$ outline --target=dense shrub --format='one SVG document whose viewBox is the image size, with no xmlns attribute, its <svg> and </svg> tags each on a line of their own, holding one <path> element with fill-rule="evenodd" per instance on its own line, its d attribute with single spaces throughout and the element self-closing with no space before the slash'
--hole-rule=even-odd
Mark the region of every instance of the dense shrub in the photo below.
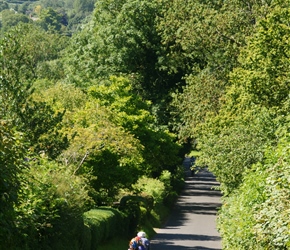
<svg viewBox="0 0 290 250">
<path fill-rule="evenodd" d="M 256 225 L 254 227 L 258 242 L 263 246 L 263 249 L 290 249 L 290 191 L 290 150 L 289 141 L 285 141 L 280 143 L 276 150 L 272 152 L 268 155 L 268 163 L 265 169 L 266 177 L 266 184 L 262 196 L 266 198 L 266 199 L 255 214 Z"/>
<path fill-rule="evenodd" d="M 20 234 L 19 239 L 22 249 L 53 249 L 67 249 L 66 246 L 70 246 L 70 249 L 79 249 L 78 240 L 81 235 L 78 233 L 83 230 L 83 213 L 89 209 L 90 203 L 90 199 L 88 195 L 87 182 L 83 177 L 74 175 L 71 167 L 65 167 L 51 161 L 50 162 L 43 158 L 30 161 L 29 166 L 24 172 L 22 176 L 22 184 L 21 191 L 19 195 L 19 203 L 15 208 L 17 215 L 16 219 L 18 230 Z"/>
<path fill-rule="evenodd" d="M 154 204 L 157 204 L 162 203 L 166 193 L 165 184 L 161 181 L 157 179 L 149 178 L 145 176 L 142 176 L 142 177 L 138 179 L 137 183 L 133 185 L 134 189 L 139 193 L 143 193 L 147 195 L 152 196 L 154 199 Z"/>
<path fill-rule="evenodd" d="M 13 222 L 15 214 L 14 212 L 13 205 L 17 200 L 17 193 L 20 185 L 20 181 L 17 177 L 24 167 L 24 146 L 22 136 L 18 133 L 13 130 L 11 124 L 5 121 L 0 120 L 0 164 L 1 168 L 0 175 L 0 241 L 0 249 L 14 249 L 15 230 L 15 226 Z M 0 115 L 1 117 L 1 110 Z"/>
<path fill-rule="evenodd" d="M 128 230 L 128 222 L 126 218 L 125 214 L 115 209 L 103 207 L 104 208 L 93 209 L 85 213 L 84 214 L 84 218 L 85 224 L 89 226 L 91 237 L 91 249 L 97 249 L 98 245 L 103 242 L 110 240 L 114 237 L 119 236 L 117 237 L 127 236 Z"/>
<path fill-rule="evenodd" d="M 260 249 L 257 245 L 254 229 L 255 223 L 254 215 L 258 205 L 260 204 L 265 200 L 262 194 L 265 186 L 265 173 L 261 165 L 257 165 L 252 171 L 248 171 L 242 185 L 228 197 L 225 197 L 223 201 L 223 205 L 219 213 L 217 224 L 220 233 L 222 237 L 222 242 L 224 250 L 237 250 Z"/>
<path fill-rule="evenodd" d="M 289 191 L 290 187 L 290 169 L 289 165 L 290 161 L 289 152 L 290 149 L 289 142 L 280 142 L 277 148 L 269 150 L 263 164 L 258 164 L 245 174 L 244 181 L 240 187 L 228 197 L 224 199 L 224 203 L 218 217 L 218 225 L 222 238 L 224 249 L 234 250 L 251 249 L 267 249 L 271 250 L 282 249 L 289 249 L 290 245 L 289 228 L 290 230 L 290 195 Z"/>
<path fill-rule="evenodd" d="M 160 180 L 164 182 L 166 187 L 166 196 L 164 197 L 163 204 L 169 208 L 174 204 L 180 192 L 183 190 L 185 182 L 184 181 L 184 167 L 185 166 L 181 165 L 179 167 L 178 165 L 174 173 L 172 174 L 166 171 L 163 171 L 162 175 L 160 176 Z M 170 183 L 169 180 L 169 176 L 170 178 Z"/>
</svg>

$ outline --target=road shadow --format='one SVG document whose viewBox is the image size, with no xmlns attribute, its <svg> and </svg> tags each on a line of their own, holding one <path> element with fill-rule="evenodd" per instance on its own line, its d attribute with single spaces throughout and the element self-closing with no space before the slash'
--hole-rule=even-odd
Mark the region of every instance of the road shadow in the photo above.
<svg viewBox="0 0 290 250">
<path fill-rule="evenodd" d="M 170 234 L 161 233 L 160 235 L 159 233 L 158 241 L 162 241 L 163 242 L 167 240 L 170 235 L 170 241 L 188 240 L 197 241 L 215 241 L 220 240 L 220 237 L 216 236 L 201 235 L 187 234 L 174 234 L 173 236 Z"/>
<path fill-rule="evenodd" d="M 218 188 L 219 184 L 213 174 L 206 170 L 202 170 L 193 176 L 187 176 L 185 181 L 186 181 L 184 189 L 180 195 L 173 209 L 170 217 L 163 227 L 159 234 L 158 232 L 152 240 L 152 250 L 189 250 L 187 249 L 196 250 L 219 250 L 222 248 L 215 248 L 220 245 L 221 239 L 216 232 L 213 231 L 213 223 L 210 229 L 203 235 L 199 229 L 199 224 L 195 224 L 197 219 L 203 223 L 207 223 L 209 221 L 213 221 L 221 205 L 220 200 L 221 194 L 219 190 L 215 190 Z"/>
<path fill-rule="evenodd" d="M 178 245 L 170 244 L 170 242 L 169 242 L 162 245 L 151 245 L 153 246 L 149 249 L 152 250 L 220 250 L 220 248 L 210 248 L 201 246 L 197 246 L 191 247 Z"/>
<path fill-rule="evenodd" d="M 204 242 L 213 241 L 220 241 L 220 237 L 216 236 L 199 235 L 181 234 L 173 234 L 175 235 L 167 234 L 160 234 L 157 240 L 152 240 L 152 245 L 151 249 L 162 250 L 162 249 L 167 250 L 179 250 L 188 249 L 209 250 L 221 250 L 218 248 L 213 248 L 201 246 L 184 246 L 176 244 L 179 242 L 188 241 L 206 241 Z"/>
<path fill-rule="evenodd" d="M 205 187 L 190 187 L 192 188 L 187 188 L 186 190 L 182 192 L 182 195 L 196 196 L 200 196 L 217 197 L 221 197 L 221 194 L 219 190 L 213 190 L 210 186 L 209 188 Z"/>
</svg>

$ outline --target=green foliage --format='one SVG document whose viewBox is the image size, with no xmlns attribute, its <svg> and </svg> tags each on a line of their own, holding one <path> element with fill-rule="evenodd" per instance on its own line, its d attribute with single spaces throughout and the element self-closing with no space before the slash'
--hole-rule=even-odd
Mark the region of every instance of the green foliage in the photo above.
<svg viewBox="0 0 290 250">
<path fill-rule="evenodd" d="M 12 125 L 8 122 L 0 119 L 0 163 L 1 167 L 0 176 L 0 198 L 1 202 L 0 211 L 0 249 L 12 249 L 14 245 L 15 236 L 17 237 L 14 223 L 13 223 L 15 216 L 13 206 L 18 200 L 18 193 L 20 182 L 18 175 L 22 170 L 25 166 L 24 159 L 25 153 L 25 149 L 22 135 L 13 129 Z"/>
<path fill-rule="evenodd" d="M 154 117 L 149 113 L 150 102 L 145 102 L 141 97 L 134 93 L 133 89 L 132 82 L 129 78 L 121 77 L 111 76 L 108 81 L 103 81 L 97 85 L 93 86 L 88 89 L 89 94 L 100 101 L 100 104 L 105 106 L 109 108 L 112 112 L 116 114 L 115 122 L 125 128 L 126 132 L 127 131 L 133 132 L 145 126 L 148 126 L 148 123 L 154 123 Z"/>
<path fill-rule="evenodd" d="M 94 0 L 74 0 L 74 3 L 73 4 L 75 12 L 79 12 L 81 11 L 85 13 L 88 12 L 92 12 L 94 8 L 95 2 Z"/>
<path fill-rule="evenodd" d="M 35 27 L 28 25 L 21 25 L 7 33 L 1 41 L 2 48 L 0 57 L 1 71 L 2 76 L 0 82 L 1 87 L 0 91 L 1 109 L 3 117 L 11 119 L 19 131 L 23 131 L 32 149 L 37 153 L 43 149 L 50 157 L 54 158 L 59 154 L 61 150 L 67 147 L 67 141 L 65 136 L 58 132 L 63 113 L 55 113 L 49 105 L 42 101 L 38 102 L 33 101 L 31 97 L 33 91 L 31 82 L 35 77 L 35 69 L 38 62 L 55 58 L 57 49 L 55 47 L 51 48 L 52 44 L 51 41 L 56 41 L 56 36 L 49 35 L 38 29 L 34 30 Z M 39 43 L 34 43 L 33 38 L 41 42 Z"/>
<path fill-rule="evenodd" d="M 61 122 L 63 118 L 64 113 L 55 113 L 53 109 L 50 106 L 43 102 L 31 102 L 26 108 L 24 112 L 19 116 L 24 123 L 18 127 L 25 132 L 31 146 L 29 149 L 37 154 L 42 151 L 46 153 L 50 158 L 54 159 L 60 154 L 62 150 L 68 147 L 68 142 L 67 137 L 60 132 L 59 131 L 61 127 Z"/>
<path fill-rule="evenodd" d="M 58 1 L 50 0 L 40 0 L 40 4 L 43 8 L 48 9 L 50 8 L 57 12 L 61 17 L 61 24 L 66 25 L 65 30 L 63 26 L 62 27 L 62 32 L 63 32 L 70 35 L 78 30 L 80 26 L 84 23 L 85 23 L 87 18 L 92 14 L 94 8 L 95 0 L 82 0 L 84 1 L 76 0 L 56 0 Z"/>
<path fill-rule="evenodd" d="M 122 127 L 128 132 L 132 134 L 139 140 L 143 147 L 142 154 L 146 164 L 143 168 L 145 173 L 154 177 L 158 177 L 164 169 L 168 169 L 170 172 L 174 172 L 179 160 L 177 156 L 178 154 L 179 147 L 175 142 L 175 136 L 165 128 L 156 125 L 154 117 L 149 111 L 150 106 L 150 102 L 146 102 L 138 95 L 134 92 L 131 79 L 112 76 L 109 81 L 103 81 L 98 85 L 92 86 L 88 92 L 102 104 L 112 111 L 115 116 L 111 118 L 113 122 Z"/>
<path fill-rule="evenodd" d="M 1 31 L 3 32 L 7 31 L 11 28 L 15 26 L 20 23 L 27 23 L 32 22 L 26 15 L 19 13 L 18 13 L 13 10 L 6 9 L 2 11 L 1 12 Z"/>
<path fill-rule="evenodd" d="M 230 166 L 223 160 L 216 165 L 208 158 L 214 169 L 221 174 L 220 169 L 224 173 L 229 173 L 234 166 L 241 166 L 239 185 L 233 188 L 225 200 L 219 216 L 219 226 L 223 241 L 224 249 L 289 249 L 289 164 L 288 153 L 289 149 L 288 118 L 284 116 L 289 110 L 289 101 L 287 85 L 288 79 L 288 74 L 285 70 L 288 66 L 287 34 L 289 30 L 288 24 L 289 16 L 289 3 L 279 3 L 273 8 L 271 13 L 259 21 L 254 34 L 248 40 L 248 44 L 242 52 L 240 58 L 241 67 L 236 68 L 230 76 L 232 86 L 228 89 L 224 104 L 217 120 L 212 123 L 211 129 L 214 140 L 211 145 L 216 141 L 223 145 L 218 151 L 210 151 L 210 145 L 205 149 L 223 159 L 223 155 L 218 155 L 219 152 L 228 152 Z M 228 130 L 232 136 L 239 136 L 242 132 L 236 133 L 230 128 L 239 129 L 242 117 L 250 129 L 242 128 L 248 135 L 238 145 L 223 137 Z M 240 155 L 246 156 L 250 155 L 254 156 L 247 167 L 240 162 L 238 165 L 232 160 L 239 160 Z M 231 143 L 231 147 L 227 147 L 225 142 L 217 139 L 225 139 Z M 227 178 L 238 177 L 236 169 L 234 173 Z M 255 144 L 254 148 L 245 141 Z M 243 145 L 247 146 L 248 150 L 242 149 Z M 224 177 L 222 184 L 227 182 Z M 261 162 L 251 167 L 257 161 Z M 239 149 L 239 154 L 234 152 Z M 242 154 L 247 151 L 247 155 Z M 247 157 L 245 161 L 251 158 Z"/>
<path fill-rule="evenodd" d="M 166 190 L 165 184 L 161 181 L 157 179 L 150 178 L 143 176 L 138 179 L 137 183 L 133 185 L 133 187 L 136 191 L 138 193 L 143 193 L 146 195 L 152 196 L 154 199 L 154 204 L 156 205 L 163 202 L 164 198 L 165 198 Z"/>
<path fill-rule="evenodd" d="M 226 77 L 228 73 L 236 63 L 240 47 L 245 44 L 245 37 L 250 33 L 253 26 L 253 20 L 257 14 L 256 9 L 262 3 L 251 3 L 252 10 L 249 12 L 249 6 L 241 1 L 180 1 L 176 0 L 174 1 L 164 1 L 165 8 L 163 8 L 162 14 L 158 20 L 158 31 L 162 39 L 162 46 L 159 60 L 161 69 L 174 73 L 180 72 L 184 76 L 200 69 L 210 68 L 212 73 L 218 74 L 221 77 Z"/>
<path fill-rule="evenodd" d="M 181 140 L 185 140 L 189 138 L 193 139 L 198 134 L 199 130 L 205 122 L 207 118 L 207 116 L 217 114 L 220 107 L 220 99 L 224 92 L 223 90 L 225 83 L 217 79 L 213 73 L 209 69 L 205 69 L 196 75 L 190 75 L 185 78 L 186 84 L 183 88 L 182 93 L 176 93 L 172 94 L 173 98 L 171 105 L 174 106 L 174 110 L 172 112 L 176 124 L 175 130 L 178 131 L 179 139 Z"/>
<path fill-rule="evenodd" d="M 78 86 L 85 87 L 91 85 L 91 79 L 106 77 L 113 75 L 125 74 L 132 78 L 133 88 L 145 99 L 157 101 L 161 104 L 161 100 L 168 98 L 168 93 L 171 88 L 175 87 L 175 82 L 166 73 L 159 70 L 157 65 L 158 59 L 158 52 L 160 44 L 160 38 L 156 31 L 156 16 L 158 16 L 162 7 L 162 1 L 147 1 L 143 0 L 129 1 L 97 1 L 93 18 L 85 27 L 81 33 L 75 35 L 65 57 L 66 72 L 69 80 Z M 166 105 L 161 105 L 166 110 Z"/>
<path fill-rule="evenodd" d="M 266 175 L 264 167 L 260 164 L 259 164 L 251 170 L 246 172 L 244 180 L 240 187 L 228 197 L 223 200 L 223 205 L 219 213 L 217 224 L 218 224 L 218 229 L 221 234 L 222 240 L 223 249 L 239 250 L 254 249 L 265 249 L 258 244 L 254 227 L 256 223 L 255 216 L 259 206 L 265 201 L 265 195 L 262 194 L 265 187 L 265 181 Z"/>
<path fill-rule="evenodd" d="M 63 65 L 61 61 L 57 59 L 55 60 L 47 61 L 38 63 L 36 73 L 39 79 L 46 79 L 57 80 L 62 79 L 66 76 L 64 76 Z"/>
<path fill-rule="evenodd" d="M 266 199 L 255 214 L 256 223 L 254 228 L 255 230 L 257 240 L 264 248 L 271 249 L 288 249 L 290 245 L 289 228 L 290 230 L 290 207 L 289 203 L 290 197 L 289 193 L 290 187 L 290 169 L 289 164 L 290 160 L 289 155 L 289 135 L 280 142 L 275 150 L 270 152 L 267 156 L 267 162 L 265 171 L 266 179 L 265 177 L 266 184 L 262 195 Z"/>
<path fill-rule="evenodd" d="M 93 100 L 86 94 L 71 85 L 66 85 L 60 84 L 52 87 L 48 88 L 46 92 L 42 92 L 40 96 L 38 93 L 34 98 L 45 98 L 49 103 L 53 102 L 56 110 L 67 110 L 63 118 L 64 124 L 62 131 L 67 132 L 70 143 L 69 148 L 61 153 L 59 160 L 68 165 L 72 164 L 78 166 L 75 172 L 84 173 L 95 176 L 91 183 L 97 193 L 94 194 L 94 198 L 98 205 L 103 203 L 101 202 L 111 203 L 121 187 L 128 187 L 137 180 L 141 164 L 143 160 L 141 153 L 143 148 L 138 139 L 118 125 L 114 123 L 115 119 L 115 114 L 108 108 L 101 105 L 99 101 Z"/>
<path fill-rule="evenodd" d="M 243 183 L 237 190 L 224 200 L 224 204 L 219 214 L 218 223 L 223 241 L 223 245 L 225 249 L 289 249 L 289 218 L 290 214 L 289 205 L 289 152 L 289 138 L 288 134 L 286 138 L 281 140 L 276 149 L 268 149 L 264 164 L 258 164 L 245 173 Z"/>
<path fill-rule="evenodd" d="M 61 27 L 62 27 L 61 20 L 62 19 L 61 15 L 54 10 L 55 9 L 48 7 L 50 8 L 44 9 L 42 9 L 40 15 L 40 20 L 37 21 L 37 22 L 44 30 L 49 31 L 47 30 L 56 31 L 60 31 Z"/>
<path fill-rule="evenodd" d="M 256 20 L 265 15 L 270 9 L 268 5 L 258 1 L 249 1 L 246 3 L 243 1 L 177 1 L 165 1 L 167 7 L 163 9 L 162 14 L 158 22 L 158 31 L 162 39 L 162 45 L 159 59 L 160 69 L 173 73 L 181 73 L 183 80 L 186 85 L 183 89 L 177 88 L 178 92 L 173 97 L 173 126 L 178 133 L 181 141 L 191 140 L 195 143 L 204 124 L 218 113 L 221 107 L 226 90 L 232 83 L 228 80 L 228 76 L 232 69 L 239 65 L 238 57 L 241 49 L 246 45 L 247 36 L 250 36 L 254 31 Z"/>
<path fill-rule="evenodd" d="M 265 147 L 269 143 L 268 130 L 263 130 L 261 123 L 266 124 L 270 123 L 272 118 L 271 116 L 262 113 L 258 114 L 255 111 L 252 115 L 251 126 L 248 126 L 246 118 L 244 117 L 245 120 L 233 123 L 227 123 L 219 133 L 214 133 L 215 131 L 209 132 L 210 128 L 204 131 L 204 136 L 199 144 L 199 147 L 202 151 L 201 155 L 198 159 L 197 165 L 208 165 L 210 169 L 221 183 L 220 187 L 224 195 L 228 195 L 243 182 L 243 175 L 246 170 L 251 168 L 252 164 L 262 160 Z"/>
<path fill-rule="evenodd" d="M 122 237 L 120 236 L 126 237 L 128 230 L 128 222 L 126 219 L 125 214 L 115 209 L 109 208 L 105 208 L 94 209 L 84 213 L 84 219 L 85 223 L 89 226 L 90 230 L 91 238 L 91 249 L 97 249 L 101 242 L 106 242 L 110 240 L 115 236 Z"/>
<path fill-rule="evenodd" d="M 70 167 L 60 165 L 52 161 L 48 161 L 43 158 L 38 159 L 30 159 L 29 166 L 24 172 L 22 178 L 21 192 L 19 194 L 19 202 L 15 207 L 17 215 L 16 220 L 18 230 L 21 234 L 17 242 L 20 242 L 29 249 L 55 249 L 58 245 L 58 249 L 64 249 L 64 246 L 68 246 L 76 242 L 74 238 L 78 238 L 78 229 L 82 224 L 82 218 L 83 214 L 92 205 L 91 200 L 88 195 L 89 185 L 88 181 L 83 177 L 74 175 L 74 169 Z"/>
<path fill-rule="evenodd" d="M 70 84 L 56 83 L 53 81 L 46 79 L 40 79 L 35 81 L 33 85 L 35 89 L 33 97 L 35 101 L 47 100 L 45 101 L 52 106 L 56 111 L 61 111 L 66 110 L 66 113 L 70 114 L 75 111 L 82 108 L 86 103 L 87 95 L 82 90 L 77 88 Z"/>
<path fill-rule="evenodd" d="M 286 75 L 275 66 L 275 62 L 282 65 L 284 61 L 284 53 L 272 52 L 276 55 L 275 60 L 269 55 L 269 59 L 263 57 L 269 54 L 264 51 L 264 47 L 272 44 L 276 44 L 276 36 L 270 34 L 274 28 L 267 30 L 271 26 L 279 28 L 276 35 L 283 34 L 283 17 L 287 17 L 288 10 L 278 7 L 265 19 L 262 19 L 259 23 L 252 38 L 249 38 L 249 43 L 239 58 L 241 63 L 241 67 L 236 68 L 230 76 L 230 86 L 223 97 L 218 113 L 207 114 L 205 123 L 201 126 L 199 131 L 202 136 L 199 140 L 199 146 L 202 150 L 202 159 L 216 175 L 221 182 L 221 187 L 225 195 L 233 191 L 242 181 L 242 177 L 245 170 L 251 168 L 252 164 L 262 159 L 265 146 L 277 143 L 275 133 L 280 121 L 275 119 L 283 111 L 276 106 L 281 107 L 287 96 L 277 98 L 272 94 L 266 92 L 271 91 L 272 87 L 275 94 L 284 93 L 287 80 L 283 75 Z M 274 79 L 276 76 L 283 77 L 281 84 L 276 85 Z M 263 65 L 264 62 L 269 64 L 274 71 L 270 74 L 270 70 L 265 70 L 268 66 Z M 282 36 L 279 40 L 280 45 L 277 48 L 284 45 Z M 270 22 L 272 25 L 263 26 L 263 22 Z M 265 87 L 265 93 L 257 93 L 260 91 L 264 91 Z M 285 26 L 285 31 L 287 34 L 287 29 Z M 272 73 L 272 77 L 268 78 Z"/>
<path fill-rule="evenodd" d="M 12 117 L 17 121 L 13 115 L 21 113 L 22 108 L 29 102 L 29 98 L 32 92 L 31 85 L 31 81 L 36 77 L 35 72 L 38 63 L 47 60 L 55 59 L 57 54 L 64 43 L 62 39 L 54 35 L 48 34 L 32 25 L 20 25 L 4 34 L 6 35 L 1 40 L 1 55 L 0 59 L 2 79 L 1 80 L 1 101 L 4 107 L 4 115 Z"/>
<path fill-rule="evenodd" d="M 20 37 L 15 34 L 18 30 L 15 30 L 7 34 L 1 41 L 0 61 L 1 69 L 0 92 L 1 108 L 2 117 L 13 118 L 14 122 L 18 123 L 17 115 L 21 112 L 22 108 L 25 104 L 31 92 L 30 89 L 30 85 L 26 81 L 32 77 L 31 66 L 30 61 L 25 60 L 26 56 L 25 52 L 22 47 Z M 24 86 L 24 81 L 26 83 Z"/>
<path fill-rule="evenodd" d="M 92 215 L 93 221 L 84 226 L 81 215 L 87 208 L 84 201 L 92 197 L 96 205 L 113 203 L 120 195 L 120 190 L 132 194 L 133 191 L 146 193 L 155 197 L 155 205 L 149 216 L 142 204 L 132 202 L 126 212 L 131 217 L 123 227 L 133 232 L 139 224 L 148 221 L 147 227 L 160 223 L 169 212 L 163 205 L 170 206 L 183 186 L 183 173 L 178 156 L 181 147 L 175 143 L 178 137 L 172 131 L 177 132 L 181 143 L 193 142 L 199 151 L 197 164 L 207 165 L 220 181 L 225 200 L 218 219 L 225 249 L 289 249 L 289 212 L 288 123 L 289 103 L 288 92 L 289 45 L 289 3 L 281 0 L 255 1 L 225 0 L 182 1 L 172 0 L 96 1 L 92 19 L 88 15 L 93 10 L 95 1 L 64 0 L 60 1 L 41 0 L 37 5 L 22 5 L 32 16 L 39 15 L 37 23 L 49 32 L 33 25 L 20 25 L 10 28 L 25 18 L 7 10 L 6 5 L 2 5 L 2 31 L 9 27 L 9 33 L 2 33 L 0 57 L 1 74 L 0 85 L 0 116 L 6 120 L 0 127 L 1 151 L 0 159 L 4 166 L 1 175 L 1 197 L 5 202 L 1 214 L 1 235 L 8 236 L 9 247 L 14 250 L 18 243 L 30 249 L 49 249 L 48 244 L 55 249 L 63 249 L 66 243 L 73 249 L 87 248 L 91 239 L 94 245 L 107 238 L 116 223 L 108 219 L 109 228 L 97 219 L 104 215 Z M 22 132 L 31 154 L 41 152 L 62 162 L 63 166 L 49 160 L 31 160 L 24 174 L 20 174 L 24 159 L 22 138 L 12 127 Z M 90 20 L 79 34 L 75 34 L 66 50 L 67 39 L 55 33 L 63 33 L 80 25 L 85 16 Z M 15 218 L 12 209 L 13 204 L 17 212 L 16 224 L 11 223 Z M 21 235 L 12 236 L 16 225 Z M 17 193 L 20 183 L 22 187 L 17 205 Z M 269 149 L 265 160 L 265 147 Z"/>
<path fill-rule="evenodd" d="M 277 5 L 272 11 L 265 19 L 260 20 L 257 26 L 255 34 L 249 39 L 247 47 L 242 52 L 240 58 L 241 68 L 236 68 L 232 75 L 232 81 L 239 82 L 239 84 L 244 85 L 247 91 L 252 95 L 253 101 L 267 107 L 280 106 L 288 97 L 288 91 L 289 71 L 287 70 L 289 67 L 289 51 L 288 40 L 290 29 L 288 23 L 290 17 L 289 8 Z"/>
</svg>

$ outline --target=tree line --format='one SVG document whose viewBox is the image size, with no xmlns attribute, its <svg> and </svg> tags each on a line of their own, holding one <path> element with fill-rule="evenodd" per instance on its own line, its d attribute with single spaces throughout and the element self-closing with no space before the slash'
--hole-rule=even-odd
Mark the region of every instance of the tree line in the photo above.
<svg viewBox="0 0 290 250">
<path fill-rule="evenodd" d="M 25 235 L 31 234 L 44 239 L 52 224 L 59 225 L 59 218 L 80 218 L 83 213 L 93 207 L 113 203 L 123 194 L 130 194 L 146 189 L 147 180 L 160 180 L 166 188 L 168 197 L 176 192 L 180 179 L 180 164 L 183 154 L 192 150 L 199 150 L 198 165 L 207 165 L 221 184 L 223 203 L 218 216 L 218 225 L 224 249 L 289 249 L 289 159 L 288 155 L 289 67 L 289 3 L 279 0 L 257 1 L 235 1 L 121 0 L 95 1 L 91 15 L 81 29 L 68 36 L 56 29 L 47 28 L 34 22 L 21 23 L 1 34 L 1 80 L 0 84 L 1 126 L 1 196 L 5 206 L 1 207 L 1 238 L 8 236 L 12 245 L 14 231 L 22 233 L 20 239 L 25 242 Z M 136 188 L 136 183 L 144 183 Z"/>
<path fill-rule="evenodd" d="M 26 23 L 33 23 L 41 27 L 46 30 L 51 30 L 65 35 L 70 36 L 82 26 L 92 14 L 94 7 L 94 0 L 64 0 L 54 1 L 50 0 L 24 1 L 8 1 L 2 0 L 0 3 L 0 11 L 1 15 L 0 20 L 0 31 L 4 32 L 21 22 Z"/>
</svg>

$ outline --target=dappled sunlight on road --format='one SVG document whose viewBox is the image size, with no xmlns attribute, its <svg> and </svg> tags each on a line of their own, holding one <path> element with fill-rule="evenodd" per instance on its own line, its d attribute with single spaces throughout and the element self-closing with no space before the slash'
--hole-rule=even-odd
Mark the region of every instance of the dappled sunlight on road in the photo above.
<svg viewBox="0 0 290 250">
<path fill-rule="evenodd" d="M 152 250 L 181 250 L 185 249 L 198 250 L 221 250 L 221 239 L 216 227 L 216 216 L 218 209 L 221 205 L 220 201 L 221 193 L 215 188 L 219 185 L 212 174 L 206 170 L 202 170 L 194 176 L 187 176 L 185 187 L 178 200 L 174 208 L 170 217 L 164 226 L 164 227 L 157 229 L 157 233 L 151 241 L 152 245 Z"/>
</svg>

